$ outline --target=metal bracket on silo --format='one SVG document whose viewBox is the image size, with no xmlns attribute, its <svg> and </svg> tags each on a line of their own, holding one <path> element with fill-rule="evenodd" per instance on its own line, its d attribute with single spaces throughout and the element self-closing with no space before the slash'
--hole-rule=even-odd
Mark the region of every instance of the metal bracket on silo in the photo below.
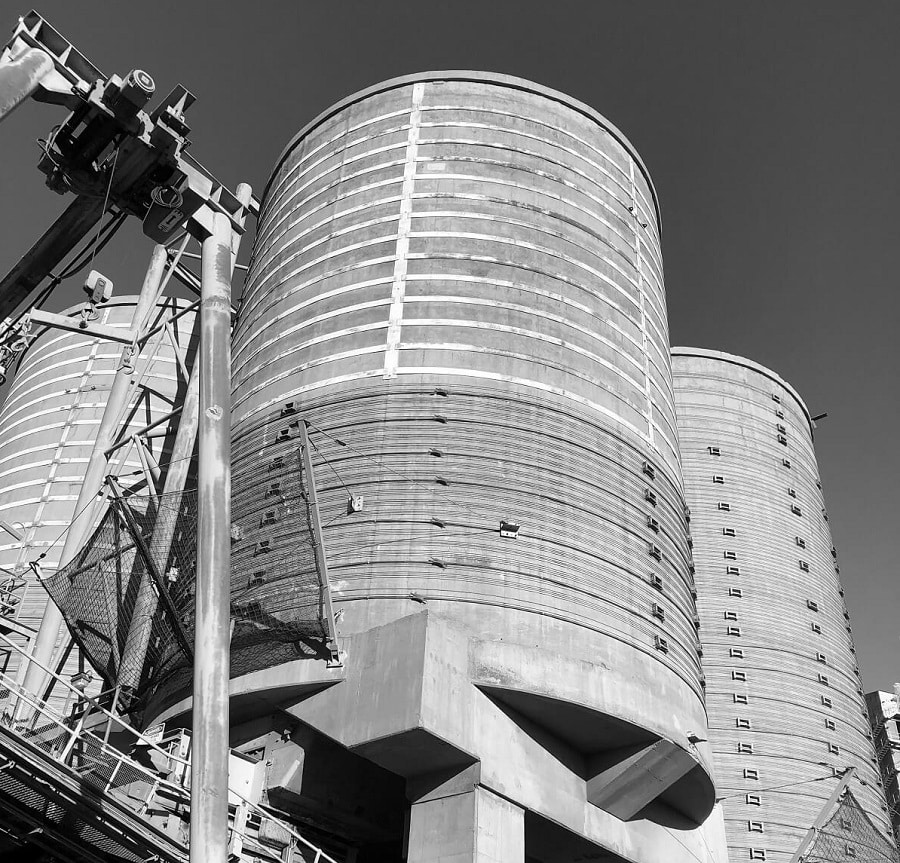
<svg viewBox="0 0 900 863">
<path fill-rule="evenodd" d="M 310 523 L 312 528 L 314 553 L 320 580 L 320 611 L 328 630 L 328 639 L 326 645 L 331 657 L 329 664 L 335 666 L 343 665 L 338 648 L 335 616 L 334 614 L 325 553 L 324 539 L 319 512 L 317 492 L 313 470 L 307 422 L 304 420 L 299 423 L 303 475 L 306 487 Z"/>
</svg>

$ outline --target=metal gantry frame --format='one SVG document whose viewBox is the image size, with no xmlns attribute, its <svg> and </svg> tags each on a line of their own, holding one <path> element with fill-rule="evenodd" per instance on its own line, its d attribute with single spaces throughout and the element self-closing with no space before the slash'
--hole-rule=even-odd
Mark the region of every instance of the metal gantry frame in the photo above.
<svg viewBox="0 0 900 863">
<path fill-rule="evenodd" d="M 197 540 L 195 639 L 192 651 L 194 664 L 194 736 L 191 790 L 191 849 L 197 849 L 197 860 L 223 861 L 227 860 L 228 702 L 230 635 L 230 377 L 231 281 L 240 238 L 223 214 L 206 211 L 191 220 L 190 231 L 202 246 L 200 313 L 196 323 L 200 336 L 199 350 L 189 375 L 184 403 L 152 425 L 178 418 L 178 430 L 162 492 L 170 495 L 184 491 L 194 445 L 198 441 L 199 522 Z M 76 504 L 76 516 L 69 528 L 59 563 L 62 568 L 78 554 L 97 520 L 108 489 L 121 496 L 111 459 L 118 455 L 121 464 L 129 446 L 136 446 L 144 468 L 144 480 L 153 492 L 158 478 L 147 459 L 141 456 L 141 434 L 151 431 L 151 425 L 134 433 L 127 433 L 129 409 L 137 395 L 139 382 L 161 341 L 150 337 L 168 332 L 172 318 L 150 327 L 151 313 L 179 262 L 180 255 L 170 256 L 163 245 L 154 249 L 132 321 L 133 341 L 124 347 Z M 27 691 L 41 692 L 47 684 L 47 673 L 63 621 L 59 608 L 50 602 L 35 638 L 23 685 Z M 168 598 L 164 588 L 149 578 L 140 585 L 137 603 L 124 650 L 130 658 L 146 655 L 151 623 L 159 602 Z M 156 558 L 145 548 L 151 574 L 169 554 L 159 551 Z M 105 338 L 104 332 L 89 324 L 80 331 Z M 249 205 L 251 188 L 242 184 L 238 192 Z M 122 680 L 123 688 L 136 686 L 138 680 Z M 38 315 L 40 323 L 52 324 L 47 315 Z"/>
<path fill-rule="evenodd" d="M 134 446 L 151 496 L 157 493 L 162 473 L 145 443 L 152 426 L 127 434 L 129 408 L 158 346 L 168 339 L 187 383 L 185 402 L 161 422 L 180 416 L 175 448 L 163 482 L 162 493 L 183 492 L 194 447 L 198 440 L 199 515 L 194 658 L 194 754 L 191 764 L 191 860 L 224 863 L 227 859 L 228 722 L 230 551 L 230 374 L 231 280 L 247 216 L 259 213 L 249 185 L 241 184 L 233 194 L 186 154 L 188 128 L 183 115 L 195 98 L 180 85 L 151 113 L 143 110 L 155 90 L 152 77 L 140 70 L 107 78 L 37 13 L 25 15 L 0 55 L 0 119 L 30 97 L 70 109 L 68 119 L 45 141 L 39 166 L 54 192 L 75 192 L 77 198 L 0 283 L 0 318 L 15 311 L 107 213 L 139 215 L 147 235 L 157 240 L 128 332 L 115 331 L 85 319 L 75 323 L 78 331 L 123 344 L 118 366 L 62 552 L 61 567 L 74 558 L 95 524 L 106 489 L 119 490 L 106 479 Z M 199 351 L 191 371 L 175 343 L 171 324 L 180 311 L 159 325 L 149 323 L 164 288 L 173 276 L 199 295 Z M 22 685 L 33 694 L 44 691 L 63 617 L 58 608 L 50 602 L 33 644 Z M 146 654 L 150 622 L 163 595 L 150 579 L 139 588 L 136 610 L 124 649 L 137 658 Z M 201 271 L 199 279 L 180 260 L 191 237 L 201 244 Z M 34 309 L 29 318 L 35 323 L 73 329 L 72 319 Z M 17 324 L 12 317 L 0 322 L 0 338 Z M 173 251 L 165 246 L 183 228 L 182 244 Z M 120 681 L 126 690 L 138 681 Z"/>
</svg>

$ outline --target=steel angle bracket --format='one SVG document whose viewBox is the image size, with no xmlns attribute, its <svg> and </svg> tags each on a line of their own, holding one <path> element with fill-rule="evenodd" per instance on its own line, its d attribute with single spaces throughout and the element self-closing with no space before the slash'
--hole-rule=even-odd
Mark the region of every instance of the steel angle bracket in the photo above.
<svg viewBox="0 0 900 863">
<path fill-rule="evenodd" d="M 84 321 L 78 318 L 47 312 L 40 309 L 32 309 L 28 314 L 29 320 L 33 323 L 72 332 L 83 333 L 109 341 L 130 345 L 135 342 L 135 335 L 132 330 Z"/>
<path fill-rule="evenodd" d="M 326 646 L 330 655 L 329 666 L 338 667 L 343 665 L 337 639 L 336 621 L 332 601 L 331 588 L 329 580 L 323 533 L 320 516 L 315 479 L 312 462 L 307 422 L 301 418 L 299 425 L 304 486 L 306 494 L 308 512 L 313 535 L 313 542 L 316 564 L 320 579 L 320 612 L 328 631 Z"/>
</svg>

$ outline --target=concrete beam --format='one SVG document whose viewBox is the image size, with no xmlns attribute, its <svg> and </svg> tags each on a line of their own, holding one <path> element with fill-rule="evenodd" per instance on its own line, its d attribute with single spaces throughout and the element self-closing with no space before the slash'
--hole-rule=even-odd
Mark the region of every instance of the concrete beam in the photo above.
<svg viewBox="0 0 900 863">
<path fill-rule="evenodd" d="M 523 809 L 479 786 L 470 791 L 436 799 L 428 798 L 411 806 L 407 863 L 525 863 L 525 826 Z"/>
<path fill-rule="evenodd" d="M 695 819 L 684 817 L 667 805 L 649 806 L 639 817 L 626 821 L 590 803 L 586 794 L 590 760 L 512 710 L 503 708 L 470 679 L 473 656 L 483 669 L 483 644 L 450 621 L 427 609 L 342 639 L 342 649 L 346 651 L 345 668 L 327 671 L 344 679 L 284 707 L 286 712 L 345 747 L 406 779 L 406 794 L 415 807 L 473 793 L 476 786 L 552 822 L 597 846 L 597 853 L 614 854 L 630 863 L 722 863 L 727 857 L 707 848 L 707 838 Z M 620 746 L 605 753 L 622 762 L 629 754 Z M 268 670 L 273 676 L 280 671 L 285 683 L 298 672 L 285 668 Z M 701 806 L 710 779 L 702 774 L 703 793 L 696 796 Z M 594 776 L 611 765 L 597 762 Z M 680 794 L 680 785 L 675 784 L 665 794 Z M 633 745 L 643 747 L 655 741 L 651 738 Z M 473 859 L 448 856 L 447 860 Z M 678 782 L 690 782 L 690 774 Z M 698 773 L 696 757 L 691 764 Z"/>
<path fill-rule="evenodd" d="M 591 764 L 591 775 L 587 781 L 587 798 L 590 803 L 623 820 L 629 820 L 651 803 L 696 766 L 696 761 L 688 752 L 667 740 L 661 739 L 650 745 L 606 754 Z"/>
</svg>

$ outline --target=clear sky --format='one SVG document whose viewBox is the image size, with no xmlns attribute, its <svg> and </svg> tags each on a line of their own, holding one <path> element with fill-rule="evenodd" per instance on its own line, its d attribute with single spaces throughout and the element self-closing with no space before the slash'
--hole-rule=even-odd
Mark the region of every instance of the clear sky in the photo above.
<svg viewBox="0 0 900 863">
<path fill-rule="evenodd" d="M 798 389 L 813 413 L 829 412 L 816 433 L 817 452 L 866 688 L 892 688 L 898 669 L 898 504 L 894 494 L 900 474 L 896 275 L 900 181 L 900 111 L 898 107 L 900 2 L 841 0 L 710 0 L 476 0 L 329 0 L 112 3 L 89 0 L 45 0 L 39 10 L 106 74 L 142 68 L 154 75 L 159 96 L 181 81 L 198 97 L 189 114 L 195 154 L 230 187 L 245 180 L 261 191 L 276 156 L 295 131 L 329 104 L 354 91 L 389 77 L 430 69 L 477 69 L 519 75 L 568 93 L 598 109 L 625 133 L 644 157 L 660 195 L 669 317 L 673 344 L 707 347 L 745 355 L 775 370 Z M 66 203 L 41 185 L 35 140 L 64 118 L 60 109 L 28 102 L 0 128 L 0 268 L 6 273 Z M 117 283 L 117 294 L 135 291 L 151 248 L 134 223 L 103 254 L 102 267 Z M 0 39 L 30 7 L 6 2 L 0 15 Z M 79 300 L 77 283 L 55 305 Z"/>
</svg>

